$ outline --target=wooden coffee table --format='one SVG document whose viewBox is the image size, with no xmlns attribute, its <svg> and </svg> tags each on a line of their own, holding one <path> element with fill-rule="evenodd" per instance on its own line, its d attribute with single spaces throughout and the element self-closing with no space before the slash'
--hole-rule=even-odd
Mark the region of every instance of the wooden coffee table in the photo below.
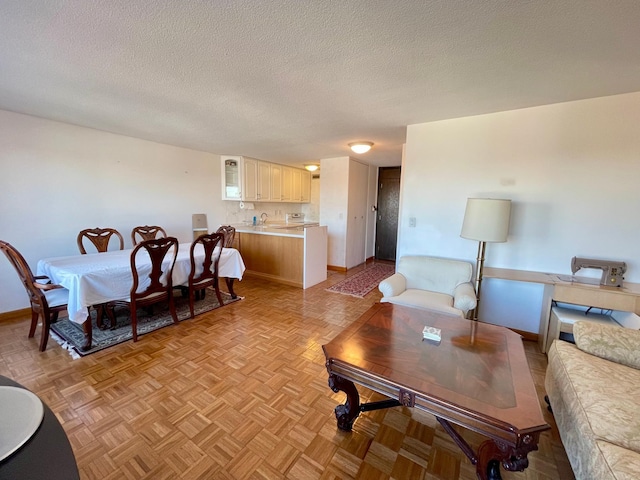
<svg viewBox="0 0 640 480">
<path fill-rule="evenodd" d="M 540 433 L 550 428 L 544 420 L 520 336 L 506 328 L 426 311 L 385 303 L 374 305 L 349 327 L 323 347 L 329 378 L 329 386 L 334 392 L 343 391 L 347 396 L 345 404 L 336 406 L 335 412 L 339 429 L 349 431 L 360 412 L 397 406 L 417 407 L 433 415 L 476 467 L 477 476 L 481 479 L 500 479 L 499 465 L 510 471 L 523 471 L 528 465 L 527 453 L 537 450 Z M 453 427 L 452 423 L 489 437 L 475 451 Z M 383 401 L 361 404 L 354 382 L 391 398 Z M 425 325 L 441 329 L 441 342 L 423 341 L 422 332 Z"/>
</svg>

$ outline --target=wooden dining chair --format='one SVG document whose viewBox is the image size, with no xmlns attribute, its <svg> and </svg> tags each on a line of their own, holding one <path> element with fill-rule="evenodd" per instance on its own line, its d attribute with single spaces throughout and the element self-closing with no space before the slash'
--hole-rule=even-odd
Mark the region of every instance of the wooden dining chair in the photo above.
<svg viewBox="0 0 640 480">
<path fill-rule="evenodd" d="M 167 237 L 166 231 L 162 227 L 158 226 L 150 226 L 147 225 L 143 226 L 138 226 L 132 229 L 131 236 L 133 246 L 137 245 L 139 241 L 143 241 L 148 240 Z"/>
<path fill-rule="evenodd" d="M 117 230 L 110 228 L 94 228 L 92 229 L 87 229 L 80 231 L 77 237 L 77 243 L 81 254 L 85 254 L 87 253 L 83 244 L 85 238 L 90 240 L 96 248 L 98 253 L 107 252 L 111 237 L 115 235 L 119 240 L 119 250 L 124 250 L 124 241 L 122 235 Z"/>
<path fill-rule="evenodd" d="M 137 308 L 146 307 L 161 302 L 168 301 L 169 309 L 175 325 L 178 321 L 172 291 L 172 274 L 178 251 L 179 246 L 177 238 L 173 237 L 162 238 L 142 241 L 132 250 L 130 260 L 133 282 L 129 298 L 125 300 L 108 302 L 106 312 L 111 321 L 112 328 L 116 325 L 113 307 L 123 305 L 129 307 L 132 326 L 133 341 L 137 342 Z M 151 261 L 150 269 L 148 263 L 141 262 L 139 258 L 146 257 Z M 169 264 L 163 264 L 168 256 Z"/>
<path fill-rule="evenodd" d="M 27 292 L 30 301 L 32 318 L 28 338 L 34 337 L 39 317 L 42 317 L 42 330 L 40 344 L 40 351 L 45 351 L 49 336 L 50 325 L 57 321 L 59 312 L 67 310 L 68 296 L 69 291 L 60 285 L 52 284 L 47 276 L 34 276 L 24 257 L 13 246 L 6 242 L 0 240 L 0 248 L 6 256 L 17 272 L 20 279 Z"/>
<path fill-rule="evenodd" d="M 224 239 L 223 246 L 226 248 L 232 248 L 233 243 L 235 236 L 236 231 L 235 227 L 228 225 L 222 225 L 217 229 L 216 233 L 221 233 L 224 235 Z"/>
<path fill-rule="evenodd" d="M 215 233 L 199 236 L 192 244 L 190 249 L 191 269 L 188 281 L 189 302 L 191 318 L 194 318 L 194 301 L 197 292 L 203 292 L 209 286 L 213 286 L 220 306 L 224 305 L 218 283 L 218 266 L 224 240 L 224 235 L 220 233 Z M 201 244 L 204 249 L 204 257 L 202 261 L 202 265 L 196 266 L 196 260 L 194 254 L 196 247 Z M 203 270 L 198 274 L 195 273 L 200 270 L 200 266 Z"/>
</svg>

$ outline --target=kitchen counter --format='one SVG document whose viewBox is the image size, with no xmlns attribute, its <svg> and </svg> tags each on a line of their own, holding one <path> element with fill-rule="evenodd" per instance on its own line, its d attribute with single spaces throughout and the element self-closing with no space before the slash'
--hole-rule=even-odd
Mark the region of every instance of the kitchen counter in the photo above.
<svg viewBox="0 0 640 480">
<path fill-rule="evenodd" d="M 235 225 L 236 231 L 237 247 L 241 254 L 246 267 L 245 275 L 251 275 L 292 286 L 308 288 L 327 279 L 327 226 L 296 226 L 283 224 L 249 225 Z"/>
<path fill-rule="evenodd" d="M 243 225 L 235 225 L 236 233 L 243 233 L 267 235 L 271 235 L 304 238 L 304 228 L 297 228 L 289 226 L 269 225 Z"/>
</svg>

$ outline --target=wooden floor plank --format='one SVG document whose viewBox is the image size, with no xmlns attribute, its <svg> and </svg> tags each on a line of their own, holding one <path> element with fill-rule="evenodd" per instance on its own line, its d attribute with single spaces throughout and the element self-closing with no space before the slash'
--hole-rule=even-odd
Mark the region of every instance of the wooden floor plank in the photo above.
<svg viewBox="0 0 640 480">
<path fill-rule="evenodd" d="M 21 383 L 39 395 L 57 415 L 70 439 L 83 480 L 184 478 L 189 479 L 426 479 L 475 480 L 475 469 L 431 415 L 404 407 L 363 413 L 356 422 L 351 434 L 337 430 L 333 408 L 344 401 L 344 394 L 330 391 L 321 347 L 381 298 L 376 289 L 362 299 L 328 292 L 324 289 L 365 268 L 361 266 L 346 273 L 330 272 L 328 280 L 305 291 L 249 277 L 238 283 L 236 291 L 245 299 L 191 320 L 140 337 L 139 343 L 127 342 L 75 361 L 51 339 L 46 352 L 38 352 L 37 338 L 27 339 L 29 319 L 9 319 L 0 323 L 0 373 Z M 551 414 L 543 410 L 552 430 L 542 433 L 539 450 L 529 454 L 530 465 L 525 473 L 502 472 L 504 479 L 571 479 L 572 473 Z M 526 353 L 542 407 L 546 358 L 533 342 L 525 342 Z M 362 401 L 381 399 L 379 395 L 362 389 Z M 463 436 L 474 445 L 482 438 L 467 431 Z"/>
</svg>

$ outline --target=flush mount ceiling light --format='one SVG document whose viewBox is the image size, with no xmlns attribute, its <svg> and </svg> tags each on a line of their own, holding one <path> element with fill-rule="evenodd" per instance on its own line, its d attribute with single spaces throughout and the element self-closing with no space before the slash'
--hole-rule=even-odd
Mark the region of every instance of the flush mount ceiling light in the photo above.
<svg viewBox="0 0 640 480">
<path fill-rule="evenodd" d="M 348 144 L 352 151 L 356 153 L 361 154 L 368 152 L 372 147 L 374 145 L 373 142 L 365 141 L 358 141 L 360 142 L 356 142 L 350 143 Z"/>
<path fill-rule="evenodd" d="M 304 165 L 304 167 L 305 169 L 311 172 L 315 172 L 320 167 L 316 164 L 308 164 Z"/>
</svg>

